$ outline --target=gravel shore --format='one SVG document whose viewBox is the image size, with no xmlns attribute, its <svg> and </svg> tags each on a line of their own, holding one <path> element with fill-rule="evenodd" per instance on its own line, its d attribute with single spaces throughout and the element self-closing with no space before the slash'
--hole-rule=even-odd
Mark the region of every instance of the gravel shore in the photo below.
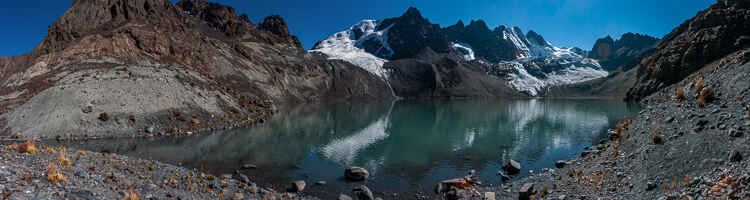
<svg viewBox="0 0 750 200">
<path fill-rule="evenodd" d="M 314 199 L 294 193 L 277 192 L 271 189 L 260 187 L 241 174 L 214 175 L 203 173 L 199 170 L 188 169 L 155 161 L 139 159 L 120 155 L 68 149 L 61 147 L 46 147 L 41 144 L 35 144 L 33 150 L 25 150 L 30 148 L 24 144 L 4 142 L 0 147 L 0 199 L 283 199 Z"/>
</svg>

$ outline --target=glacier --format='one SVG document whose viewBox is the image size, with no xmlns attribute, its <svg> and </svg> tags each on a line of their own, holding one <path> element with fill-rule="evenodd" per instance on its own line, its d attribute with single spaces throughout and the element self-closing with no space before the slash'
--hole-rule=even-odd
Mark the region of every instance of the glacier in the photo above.
<svg viewBox="0 0 750 200">
<path fill-rule="evenodd" d="M 546 41 L 541 44 L 530 41 L 521 32 L 519 28 L 515 27 L 512 29 L 505 28 L 502 33 L 503 38 L 509 39 L 521 53 L 514 60 L 508 61 L 502 61 L 498 63 L 500 68 L 511 69 L 512 73 L 507 76 L 508 84 L 514 89 L 532 96 L 538 96 L 541 91 L 550 86 L 572 84 L 578 83 L 604 77 L 610 74 L 595 60 L 585 57 L 576 53 L 570 48 L 557 47 Z M 551 72 L 536 76 L 528 70 L 538 70 L 542 68 Z M 562 67 L 559 69 L 555 69 L 551 67 Z"/>
<path fill-rule="evenodd" d="M 456 50 L 459 54 L 461 54 L 466 61 L 471 61 L 476 59 L 474 52 L 471 46 L 467 44 L 463 43 L 459 43 L 453 42 L 452 44 L 452 48 Z"/>
<path fill-rule="evenodd" d="M 514 59 L 493 64 L 486 63 L 484 59 L 477 57 L 471 45 L 460 41 L 451 41 L 450 46 L 463 60 L 479 64 L 489 68 L 484 72 L 506 79 L 508 85 L 515 90 L 530 96 L 539 96 L 546 87 L 578 83 L 607 76 L 609 74 L 597 61 L 578 54 L 571 48 L 558 47 L 543 39 L 531 39 L 522 33 L 520 28 L 503 26 L 498 36 L 512 43 L 517 53 Z M 319 42 L 315 46 L 310 52 L 317 52 L 325 54 L 331 59 L 342 60 L 353 64 L 365 70 L 382 79 L 391 90 L 393 96 L 397 97 L 390 84 L 389 79 L 390 72 L 384 68 L 385 63 L 389 61 L 394 52 L 388 42 L 388 32 L 393 25 L 377 31 L 380 22 L 376 20 L 367 19 L 362 20 L 345 30 L 338 32 Z M 498 75 L 494 72 L 503 72 Z"/>
<path fill-rule="evenodd" d="M 384 55 L 390 57 L 394 52 L 388 44 L 387 32 L 392 25 L 380 31 L 375 31 L 379 21 L 370 19 L 360 21 L 346 30 L 338 32 L 322 41 L 320 41 L 310 52 L 319 52 L 329 56 L 329 59 L 342 60 L 358 66 L 382 79 L 390 88 L 390 84 L 388 80 L 389 73 L 383 66 L 388 60 L 376 56 L 364 50 L 363 43 L 367 41 L 374 41 L 380 44 L 382 47 L 375 52 L 386 52 Z M 391 87 L 391 92 L 394 97 L 398 97 L 397 96 Z M 357 32 L 362 34 L 357 39 Z"/>
</svg>

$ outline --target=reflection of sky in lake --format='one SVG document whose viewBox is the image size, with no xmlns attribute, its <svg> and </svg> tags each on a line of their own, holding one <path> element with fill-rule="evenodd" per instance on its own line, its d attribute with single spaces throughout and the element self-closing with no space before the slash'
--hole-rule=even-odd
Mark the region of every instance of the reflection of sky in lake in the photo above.
<svg viewBox="0 0 750 200">
<path fill-rule="evenodd" d="M 552 166 L 555 160 L 570 159 L 592 141 L 598 141 L 615 121 L 637 112 L 639 108 L 619 101 L 601 100 L 532 100 L 508 101 L 486 100 L 426 101 L 399 101 L 394 103 L 323 106 L 302 106 L 286 108 L 266 124 L 244 129 L 232 130 L 225 133 L 181 138 L 156 139 L 151 141 L 134 140 L 101 141 L 87 144 L 82 148 L 115 152 L 160 160 L 193 168 L 205 168 L 215 173 L 231 173 L 245 163 L 257 164 L 259 169 L 241 171 L 261 184 L 286 186 L 290 181 L 300 179 L 310 182 L 325 181 L 330 185 L 310 191 L 320 191 L 319 195 L 336 194 L 349 191 L 348 183 L 342 180 L 344 168 L 353 165 L 363 166 L 371 172 L 371 178 L 367 183 L 373 190 L 394 192 L 420 190 L 429 191 L 436 181 L 464 175 L 470 169 L 476 169 L 483 182 L 491 184 L 501 183 L 496 173 L 503 162 L 513 158 L 523 163 L 522 177 L 529 171 Z"/>
</svg>

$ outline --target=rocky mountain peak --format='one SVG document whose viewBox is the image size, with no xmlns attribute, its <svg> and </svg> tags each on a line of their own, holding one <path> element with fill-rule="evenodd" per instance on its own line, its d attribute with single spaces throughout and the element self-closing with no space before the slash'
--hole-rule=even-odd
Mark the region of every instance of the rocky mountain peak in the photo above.
<svg viewBox="0 0 750 200">
<path fill-rule="evenodd" d="M 649 52 L 658 43 L 659 39 L 647 35 L 628 32 L 622 35 L 619 39 L 615 40 L 610 36 L 598 39 L 591 50 L 588 56 L 589 58 L 598 59 L 603 68 L 609 71 L 613 71 L 618 69 L 627 70 L 635 67 L 644 56 L 643 54 Z"/>
<path fill-rule="evenodd" d="M 376 30 L 386 32 L 389 46 L 393 49 L 393 55 L 389 59 L 412 58 L 427 47 L 438 53 L 445 53 L 450 51 L 450 43 L 445 34 L 443 34 L 439 25 L 430 23 L 426 18 L 424 18 L 416 8 L 410 7 L 401 17 L 386 19 L 379 23 Z"/>
<path fill-rule="evenodd" d="M 290 33 L 284 19 L 282 18 L 278 15 L 271 15 L 273 16 L 266 17 L 262 23 L 260 23 L 260 29 L 263 30 L 268 31 L 274 34 L 281 36 L 288 36 L 291 34 Z"/>
<path fill-rule="evenodd" d="M 409 7 L 406 12 L 402 15 L 402 18 L 409 18 L 420 19 L 424 19 L 421 14 L 419 10 L 417 8 L 413 7 Z"/>
<path fill-rule="evenodd" d="M 615 45 L 615 49 L 619 49 L 624 47 L 633 48 L 646 48 L 653 45 L 660 40 L 657 38 L 642 34 L 628 32 L 628 33 L 623 34 L 620 39 L 616 40 L 614 44 Z"/>
<path fill-rule="evenodd" d="M 592 48 L 592 49 L 589 54 L 590 59 L 591 58 L 598 59 L 608 59 L 614 50 L 615 49 L 614 44 L 614 40 L 611 36 L 607 35 L 606 37 L 598 39 L 597 40 Z"/>
<path fill-rule="evenodd" d="M 35 55 L 43 54 L 62 49 L 70 42 L 79 39 L 83 36 L 91 32 L 109 30 L 127 22 L 134 22 L 150 24 L 165 28 L 172 27 L 181 19 L 181 10 L 167 0 L 74 0 L 68 11 L 49 27 L 48 34 L 43 40 L 31 53 Z"/>
<path fill-rule="evenodd" d="M 529 30 L 526 34 L 528 41 L 536 45 L 541 46 L 548 46 L 549 44 L 543 37 L 532 30 Z"/>
<path fill-rule="evenodd" d="M 176 5 L 182 9 L 187 14 L 196 17 L 200 19 L 210 26 L 225 34 L 226 36 L 233 37 L 240 36 L 247 33 L 253 26 L 246 15 L 240 16 L 237 13 L 234 8 L 220 4 L 211 2 L 207 2 L 203 0 L 181 0 Z"/>
<path fill-rule="evenodd" d="M 459 19 L 458 22 L 453 26 L 464 27 L 465 25 L 463 21 Z"/>
<path fill-rule="evenodd" d="M 653 53 L 642 61 L 638 69 L 638 81 L 635 86 L 628 91 L 627 98 L 635 100 L 640 99 L 665 87 L 678 82 L 701 68 L 707 64 L 739 50 L 750 47 L 750 1 L 742 0 L 720 0 L 707 9 L 700 12 L 694 17 L 680 25 L 662 39 Z"/>
<path fill-rule="evenodd" d="M 489 32 L 489 29 L 487 25 L 484 21 L 480 19 L 481 20 L 472 20 L 468 26 L 467 25 L 467 29 L 482 30 L 488 30 Z"/>
</svg>

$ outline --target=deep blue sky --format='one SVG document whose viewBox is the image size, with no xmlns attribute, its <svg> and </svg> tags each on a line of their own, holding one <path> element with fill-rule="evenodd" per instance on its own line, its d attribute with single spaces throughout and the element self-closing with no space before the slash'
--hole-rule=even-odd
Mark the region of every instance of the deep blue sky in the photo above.
<svg viewBox="0 0 750 200">
<path fill-rule="evenodd" d="M 299 36 L 305 48 L 311 48 L 315 42 L 346 28 L 362 19 L 381 19 L 399 16 L 410 6 L 416 7 L 433 23 L 438 23 L 443 27 L 454 24 L 460 19 L 467 23 L 473 19 L 484 19 L 491 28 L 500 25 L 520 26 L 524 31 L 533 29 L 555 45 L 562 46 L 578 46 L 589 50 L 597 38 L 607 35 L 611 35 L 616 38 L 626 32 L 644 33 L 661 38 L 681 23 L 712 4 L 715 0 L 580 0 L 377 0 L 369 1 L 347 0 L 214 0 L 220 3 L 232 6 L 242 13 L 247 13 L 255 24 L 270 14 L 278 14 L 286 19 L 292 33 Z M 46 34 L 48 25 L 52 24 L 71 4 L 72 0 L 24 0 L 20 1 L 5 1 L 0 9 L 0 56 L 16 55 L 28 52 L 38 44 Z"/>
</svg>

